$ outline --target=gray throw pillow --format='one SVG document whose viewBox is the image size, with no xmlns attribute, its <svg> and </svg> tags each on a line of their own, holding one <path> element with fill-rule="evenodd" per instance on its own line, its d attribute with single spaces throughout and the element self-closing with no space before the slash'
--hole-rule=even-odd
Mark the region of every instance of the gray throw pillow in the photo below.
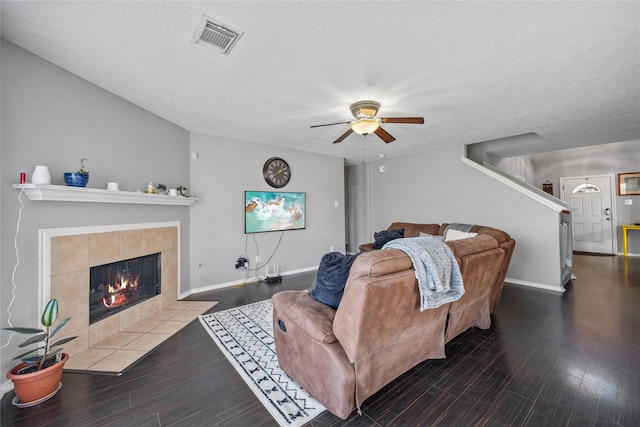
<svg viewBox="0 0 640 427">
<path fill-rule="evenodd" d="M 374 233 L 374 237 L 373 248 L 376 249 L 380 249 L 388 242 L 400 238 L 404 237 L 404 229 L 394 229 L 390 230 L 383 230 L 379 232 Z"/>
</svg>

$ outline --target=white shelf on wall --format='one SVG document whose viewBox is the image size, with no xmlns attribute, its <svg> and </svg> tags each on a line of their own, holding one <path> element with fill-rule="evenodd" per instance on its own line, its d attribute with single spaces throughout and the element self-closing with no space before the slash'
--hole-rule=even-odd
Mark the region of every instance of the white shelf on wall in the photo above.
<svg viewBox="0 0 640 427">
<path fill-rule="evenodd" d="M 166 195 L 148 194 L 140 192 L 122 191 L 113 191 L 95 188 L 54 185 L 18 184 L 12 184 L 13 189 L 22 189 L 28 198 L 35 201 L 49 201 L 82 202 L 138 204 L 172 205 L 177 206 L 190 206 L 200 198 L 194 197 L 172 196 Z"/>
</svg>

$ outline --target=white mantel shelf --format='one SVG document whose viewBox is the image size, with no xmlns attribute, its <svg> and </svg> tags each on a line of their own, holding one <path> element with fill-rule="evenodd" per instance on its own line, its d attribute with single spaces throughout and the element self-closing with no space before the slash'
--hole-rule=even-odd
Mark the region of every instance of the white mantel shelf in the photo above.
<svg viewBox="0 0 640 427">
<path fill-rule="evenodd" d="M 122 191 L 113 191 L 95 188 L 54 185 L 18 184 L 12 184 L 13 189 L 23 189 L 25 194 L 30 200 L 39 201 L 89 202 L 106 203 L 143 204 L 190 206 L 200 198 L 194 197 L 172 196 L 166 195 L 148 194 L 140 192 Z"/>
</svg>

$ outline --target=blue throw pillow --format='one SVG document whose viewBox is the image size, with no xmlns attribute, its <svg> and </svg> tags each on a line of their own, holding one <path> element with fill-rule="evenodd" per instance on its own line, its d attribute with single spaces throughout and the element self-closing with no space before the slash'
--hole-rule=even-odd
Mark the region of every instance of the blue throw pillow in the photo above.
<svg viewBox="0 0 640 427">
<path fill-rule="evenodd" d="M 378 232 L 374 233 L 374 237 L 373 248 L 376 249 L 380 249 L 388 242 L 400 238 L 404 237 L 404 229 L 394 229 L 390 230 L 385 230 Z"/>
<path fill-rule="evenodd" d="M 314 299 L 331 307 L 337 309 L 343 294 L 350 268 L 354 260 L 360 254 L 348 255 L 344 255 L 339 252 L 331 252 L 324 255 L 321 259 L 317 274 L 313 284 L 309 292 Z"/>
</svg>

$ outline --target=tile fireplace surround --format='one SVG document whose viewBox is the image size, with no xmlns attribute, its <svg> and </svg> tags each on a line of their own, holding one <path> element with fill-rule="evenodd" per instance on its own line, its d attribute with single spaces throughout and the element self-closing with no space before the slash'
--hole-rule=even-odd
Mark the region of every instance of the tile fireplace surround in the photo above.
<svg viewBox="0 0 640 427">
<path fill-rule="evenodd" d="M 59 320 L 68 317 L 73 318 L 64 328 L 65 335 L 78 335 L 77 339 L 64 345 L 64 351 L 72 356 L 65 366 L 65 370 L 82 370 L 109 373 L 119 373 L 159 344 L 213 306 L 216 302 L 178 301 L 179 253 L 180 222 L 155 223 L 40 230 L 40 311 L 49 298 L 57 298 L 60 306 Z M 90 267 L 151 254 L 158 252 L 162 253 L 161 280 L 161 294 L 137 304 L 93 324 L 89 325 L 89 287 Z"/>
</svg>

